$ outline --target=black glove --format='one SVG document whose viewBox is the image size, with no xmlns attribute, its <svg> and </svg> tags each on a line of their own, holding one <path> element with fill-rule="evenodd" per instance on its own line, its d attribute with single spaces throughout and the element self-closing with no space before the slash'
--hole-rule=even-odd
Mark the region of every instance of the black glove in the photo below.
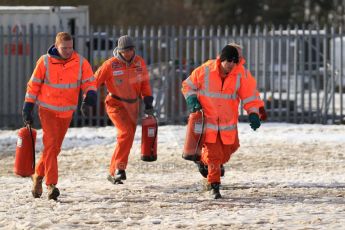
<svg viewBox="0 0 345 230">
<path fill-rule="evenodd" d="M 259 117 L 256 113 L 252 113 L 248 115 L 250 116 L 249 117 L 250 125 L 251 127 L 254 131 L 260 127 L 261 123 Z"/>
<path fill-rule="evenodd" d="M 86 96 L 83 101 L 84 102 L 89 106 L 96 106 L 97 100 L 97 92 L 92 90 L 88 91 Z"/>
<path fill-rule="evenodd" d="M 33 123 L 33 109 L 35 104 L 30 102 L 24 102 L 22 113 L 22 114 L 24 125 L 30 124 L 31 126 Z"/>
<path fill-rule="evenodd" d="M 143 100 L 145 105 L 145 108 L 144 113 L 148 115 L 152 115 L 154 114 L 153 103 L 153 97 L 151 96 L 145 96 Z"/>
<path fill-rule="evenodd" d="M 82 104 L 81 105 L 81 113 L 83 117 L 87 117 L 90 113 L 90 108 L 96 106 L 97 100 L 97 92 L 92 90 L 91 90 L 89 91 L 88 91 L 86 96 L 83 100 Z"/>
</svg>

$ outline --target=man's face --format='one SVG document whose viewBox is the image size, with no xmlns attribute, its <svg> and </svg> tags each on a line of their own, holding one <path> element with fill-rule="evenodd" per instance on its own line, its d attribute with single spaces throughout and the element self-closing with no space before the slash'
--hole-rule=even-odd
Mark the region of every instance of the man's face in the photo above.
<svg viewBox="0 0 345 230">
<path fill-rule="evenodd" d="M 234 61 L 229 61 L 225 60 L 221 62 L 221 66 L 224 73 L 227 74 L 235 67 L 236 63 L 232 62 Z"/>
<path fill-rule="evenodd" d="M 63 59 L 67 59 L 70 58 L 73 52 L 73 40 L 68 40 L 70 41 L 60 41 L 55 44 L 55 46 L 57 49 L 60 55 Z"/>
<path fill-rule="evenodd" d="M 119 52 L 126 61 L 130 61 L 133 57 L 135 52 L 134 53 L 134 48 L 130 48 L 123 50 L 119 51 Z"/>
</svg>

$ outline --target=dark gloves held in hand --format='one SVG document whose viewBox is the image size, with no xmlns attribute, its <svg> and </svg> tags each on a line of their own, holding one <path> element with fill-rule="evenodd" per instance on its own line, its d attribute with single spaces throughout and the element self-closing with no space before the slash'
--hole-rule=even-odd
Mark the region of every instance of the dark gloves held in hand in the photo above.
<svg viewBox="0 0 345 230">
<path fill-rule="evenodd" d="M 198 111 L 202 109 L 201 105 L 198 100 L 196 95 L 192 95 L 188 97 L 187 98 L 186 100 L 188 111 L 191 113 Z"/>
<path fill-rule="evenodd" d="M 259 117 L 260 116 L 255 113 L 251 113 L 250 115 L 249 113 L 249 119 L 250 125 L 251 127 L 254 131 L 260 127 L 261 123 Z"/>
<path fill-rule="evenodd" d="M 147 115 L 152 115 L 154 114 L 153 103 L 153 97 L 151 96 L 145 96 L 143 99 L 145 106 L 144 113 Z"/>
<path fill-rule="evenodd" d="M 83 101 L 86 104 L 93 107 L 94 106 L 96 106 L 97 100 L 97 92 L 92 90 L 91 90 L 89 91 L 88 91 L 86 96 Z"/>
<path fill-rule="evenodd" d="M 80 108 L 83 117 L 87 117 L 90 113 L 90 108 L 96 106 L 97 100 L 97 92 L 92 90 L 88 91 L 86 96 L 83 100 L 82 104 L 81 105 L 81 110 Z"/>
<path fill-rule="evenodd" d="M 22 114 L 24 125 L 30 124 L 31 126 L 33 123 L 33 109 L 35 104 L 30 102 L 24 102 L 22 113 Z"/>
<path fill-rule="evenodd" d="M 261 107 L 259 108 L 260 120 L 265 121 L 267 120 L 267 114 L 264 107 Z"/>
</svg>

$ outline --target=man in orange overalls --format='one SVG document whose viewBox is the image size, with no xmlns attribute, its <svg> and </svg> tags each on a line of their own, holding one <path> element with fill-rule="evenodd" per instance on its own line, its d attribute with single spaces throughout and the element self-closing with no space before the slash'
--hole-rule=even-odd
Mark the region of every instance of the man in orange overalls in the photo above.
<svg viewBox="0 0 345 230">
<path fill-rule="evenodd" d="M 250 126 L 255 130 L 260 127 L 259 109 L 265 105 L 260 98 L 259 93 L 256 88 L 256 82 L 249 71 L 244 68 L 244 58 L 239 56 L 238 48 L 227 44 L 222 50 L 220 56 L 215 60 L 210 60 L 194 70 L 190 76 L 182 82 L 182 92 L 185 96 L 188 108 L 192 112 L 202 109 L 206 120 L 205 129 L 205 142 L 202 151 L 201 161 L 197 162 L 201 174 L 206 177 L 211 189 L 211 196 L 215 199 L 221 198 L 220 190 L 220 178 L 222 173 L 221 166 L 229 160 L 231 155 L 238 149 L 239 143 L 237 127 L 238 117 L 238 107 L 242 99 L 244 108 L 249 115 Z"/>
<path fill-rule="evenodd" d="M 97 71 L 95 75 L 98 87 L 104 82 L 109 92 L 105 100 L 106 108 L 107 113 L 117 130 L 117 142 L 112 157 L 109 169 L 109 175 L 107 179 L 114 184 L 122 184 L 126 178 L 126 174 L 125 170 L 127 166 L 129 153 L 133 143 L 137 122 L 139 103 L 139 96 L 143 99 L 145 106 L 144 112 L 149 115 L 153 115 L 153 99 L 151 89 L 149 82 L 149 77 L 145 62 L 141 57 L 135 54 L 135 46 L 131 36 L 125 35 L 118 38 L 118 45 L 113 52 L 114 56 L 103 63 L 101 67 Z"/>
<path fill-rule="evenodd" d="M 60 193 L 59 189 L 55 186 L 58 182 L 58 164 L 57 157 L 60 152 L 63 140 L 71 121 L 73 113 L 77 108 L 79 92 L 81 88 L 84 93 L 84 98 L 82 104 L 82 115 L 88 111 L 88 107 L 94 106 L 97 100 L 96 85 L 91 66 L 86 59 L 73 50 L 73 41 L 71 35 L 65 32 L 61 32 L 56 35 L 55 44 L 50 47 L 46 55 L 41 56 L 37 63 L 32 75 L 27 85 L 27 90 L 23 110 L 23 119 L 25 124 L 33 124 L 33 110 L 35 103 L 39 105 L 39 116 L 43 132 L 43 149 L 41 157 L 35 169 L 35 173 L 32 177 L 33 181 L 32 195 L 36 198 L 41 197 L 43 191 L 42 187 L 42 183 L 44 176 L 48 191 L 48 199 L 52 199 L 56 200 Z"/>
</svg>

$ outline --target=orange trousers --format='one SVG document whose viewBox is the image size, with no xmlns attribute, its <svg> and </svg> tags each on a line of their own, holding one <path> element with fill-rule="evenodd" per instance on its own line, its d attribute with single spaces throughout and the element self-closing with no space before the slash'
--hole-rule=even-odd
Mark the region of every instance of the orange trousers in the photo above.
<svg viewBox="0 0 345 230">
<path fill-rule="evenodd" d="M 111 160 L 109 170 L 110 175 L 114 175 L 115 169 L 125 170 L 128 162 L 128 158 L 134 139 L 137 124 L 137 120 L 139 109 L 139 102 L 133 103 L 120 102 L 108 96 L 106 100 L 106 107 L 107 113 L 112 122 L 116 128 L 117 132 L 117 140 L 113 154 Z"/>
<path fill-rule="evenodd" d="M 71 122 L 72 116 L 65 118 L 58 117 L 56 112 L 40 107 L 39 108 L 39 116 L 42 128 L 43 134 L 42 141 L 43 139 L 43 149 L 41 157 L 36 167 L 36 174 L 45 178 L 46 185 L 56 185 L 58 182 L 58 164 L 57 157 L 61 151 L 61 147 L 63 140 Z"/>
<path fill-rule="evenodd" d="M 223 144 L 219 132 L 217 135 L 216 143 L 204 143 L 202 151 L 201 160 L 205 165 L 208 165 L 208 174 L 207 179 L 209 183 L 220 183 L 221 172 L 220 165 L 224 164 L 229 161 L 230 158 L 233 153 L 238 149 L 240 145 L 239 144 L 238 134 L 236 134 L 235 142 L 231 145 L 227 145 Z"/>
</svg>

